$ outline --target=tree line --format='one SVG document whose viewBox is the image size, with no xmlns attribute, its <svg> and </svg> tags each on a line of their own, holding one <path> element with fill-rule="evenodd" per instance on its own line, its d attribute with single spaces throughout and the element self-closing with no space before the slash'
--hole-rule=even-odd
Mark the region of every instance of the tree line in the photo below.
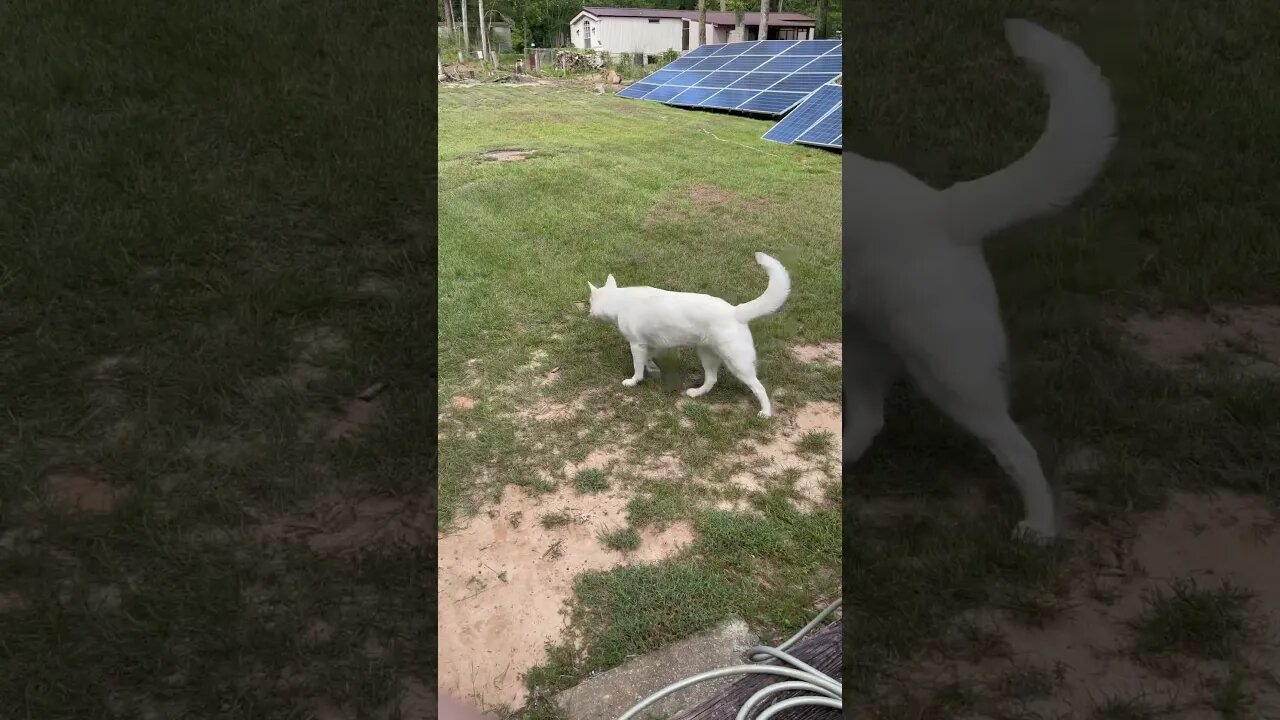
<svg viewBox="0 0 1280 720">
<path fill-rule="evenodd" d="M 480 31 L 482 20 L 487 28 L 492 21 L 504 19 L 510 23 L 513 45 L 518 51 L 530 46 L 545 47 L 559 47 L 567 44 L 569 23 L 582 9 L 585 4 L 580 0 L 470 0 L 440 0 L 439 19 L 456 35 L 465 51 L 474 43 L 477 50 L 484 41 Z M 836 31 L 840 26 L 840 4 L 829 0 L 694 0 L 616 0 L 607 4 L 612 7 L 658 8 L 662 9 L 733 12 L 738 13 L 739 24 L 743 13 L 760 12 L 765 15 L 764 26 L 769 13 L 790 12 L 805 14 L 815 19 L 815 36 L 819 38 L 836 37 Z"/>
</svg>

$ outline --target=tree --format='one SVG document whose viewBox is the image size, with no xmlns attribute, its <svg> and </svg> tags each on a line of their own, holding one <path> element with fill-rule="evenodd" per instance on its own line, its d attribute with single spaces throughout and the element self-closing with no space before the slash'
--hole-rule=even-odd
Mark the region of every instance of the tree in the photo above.
<svg viewBox="0 0 1280 720">
<path fill-rule="evenodd" d="M 768 26 L 769 0 L 761 0 L 760 11 L 760 18 L 758 40 L 768 40 Z"/>
<path fill-rule="evenodd" d="M 461 0 L 461 7 L 462 11 L 461 15 L 462 35 L 462 48 L 464 53 L 470 55 L 469 42 L 469 33 L 467 9 L 468 0 Z"/>
<path fill-rule="evenodd" d="M 484 0 L 478 0 L 478 28 L 480 35 L 480 41 L 482 57 L 482 62 L 487 63 L 490 59 L 490 57 L 486 27 L 486 20 L 484 6 Z"/>
<path fill-rule="evenodd" d="M 698 44 L 701 46 L 706 44 L 706 0 L 698 0 L 698 10 L 699 14 L 698 21 Z"/>
<path fill-rule="evenodd" d="M 815 23 L 815 37 L 819 39 L 825 39 L 830 37 L 829 22 L 829 0 L 817 0 Z"/>
</svg>

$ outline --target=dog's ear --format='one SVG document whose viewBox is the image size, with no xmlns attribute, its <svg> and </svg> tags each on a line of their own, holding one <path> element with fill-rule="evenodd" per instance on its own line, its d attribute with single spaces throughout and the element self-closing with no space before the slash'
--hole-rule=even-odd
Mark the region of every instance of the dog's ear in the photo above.
<svg viewBox="0 0 1280 720">
<path fill-rule="evenodd" d="M 588 282 L 588 286 L 590 290 L 593 294 L 595 292 L 599 289 L 590 282 Z"/>
<path fill-rule="evenodd" d="M 607 278 L 605 285 L 605 287 L 613 288 L 617 287 L 616 281 L 611 273 Z"/>
</svg>

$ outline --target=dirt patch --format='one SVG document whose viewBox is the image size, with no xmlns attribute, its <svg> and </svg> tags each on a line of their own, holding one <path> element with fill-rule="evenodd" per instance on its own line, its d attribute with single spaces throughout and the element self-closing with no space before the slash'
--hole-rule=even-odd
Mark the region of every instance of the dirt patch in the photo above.
<svg viewBox="0 0 1280 720">
<path fill-rule="evenodd" d="M 283 391 L 304 392 L 313 384 L 325 379 L 329 373 L 328 366 L 333 357 L 349 350 L 349 341 L 335 329 L 327 327 L 319 327 L 298 334 L 294 340 L 297 351 L 295 360 L 284 373 L 277 376 L 258 379 L 250 383 L 250 390 L 257 396 L 271 396 Z"/>
<path fill-rule="evenodd" d="M 62 512 L 76 512 L 93 515 L 103 515 L 111 512 L 123 496 L 123 489 L 114 486 L 87 468 L 73 467 L 62 467 L 48 471 L 44 478 L 43 483 L 48 500 L 55 509 Z"/>
<path fill-rule="evenodd" d="M 536 495 L 508 486 L 493 511 L 470 520 L 466 526 L 439 538 L 440 664 L 439 688 L 445 693 L 491 707 L 516 707 L 526 702 L 521 674 L 544 661 L 544 643 L 558 639 L 566 621 L 560 612 L 571 595 L 573 577 L 588 570 L 606 570 L 628 562 L 653 562 L 670 555 L 692 540 L 692 530 L 682 522 L 668 525 L 664 530 L 644 529 L 640 548 L 628 556 L 604 548 L 599 539 L 600 533 L 625 526 L 628 495 L 615 490 L 581 496 L 567 483 L 551 493 Z M 547 528 L 540 522 L 543 515 L 561 512 L 575 521 Z M 580 467 L 608 465 L 614 458 L 604 455 L 586 460 Z"/>
<path fill-rule="evenodd" d="M 534 155 L 534 151 L 530 150 L 512 149 L 500 149 L 480 153 L 481 159 L 502 162 L 516 162 L 526 160 Z"/>
<path fill-rule="evenodd" d="M 475 407 L 477 401 L 470 397 L 462 395 L 456 395 L 451 398 L 451 404 L 455 409 L 462 410 L 469 410 Z"/>
<path fill-rule="evenodd" d="M 339 408 L 329 413 L 314 413 L 308 416 L 299 431 L 300 435 L 303 439 L 322 439 L 332 442 L 354 437 L 370 426 L 382 421 L 385 416 L 385 398 L 382 392 L 385 388 L 384 383 L 376 383 L 355 396 L 344 400 Z"/>
<path fill-rule="evenodd" d="M 1217 307 L 1210 313 L 1202 315 L 1180 312 L 1156 316 L 1141 314 L 1128 318 L 1123 325 L 1132 342 L 1134 351 L 1149 362 L 1172 370 L 1185 370 L 1214 365 L 1227 367 L 1247 376 L 1280 379 L 1280 307 L 1270 306 Z"/>
<path fill-rule="evenodd" d="M 792 355 L 797 361 L 806 364 L 819 364 L 842 365 L 842 342 L 827 342 L 810 345 L 800 345 L 789 348 Z"/>
<path fill-rule="evenodd" d="M 342 555 L 380 547 L 415 546 L 422 544 L 429 533 L 434 531 L 434 520 L 429 514 L 425 503 L 415 499 L 378 495 L 357 500 L 349 496 L 330 494 L 315 502 L 312 510 L 304 515 L 282 519 L 255 516 L 262 523 L 258 530 L 259 537 L 265 540 L 303 542 L 315 553 Z"/>
<path fill-rule="evenodd" d="M 1215 692 L 1233 682 L 1254 702 L 1248 717 L 1276 717 L 1280 709 L 1280 683 L 1273 670 L 1279 668 L 1280 574 L 1275 573 L 1275 515 L 1265 499 L 1232 494 L 1212 496 L 1177 495 L 1166 509 L 1127 528 L 1090 528 L 1077 559 L 1082 566 L 1061 614 L 1038 628 L 1018 622 L 1003 611 L 988 609 L 967 613 L 955 623 L 953 633 L 927 659 L 904 669 L 899 678 L 916 703 L 928 703 L 928 696 L 955 684 L 979 693 L 977 711 L 991 715 L 1089 720 L 1106 707 L 1130 702 L 1151 710 L 1140 717 L 1219 717 L 1212 709 Z M 1155 657 L 1134 654 L 1131 622 L 1147 610 L 1153 591 L 1169 593 L 1176 583 L 1192 581 L 1205 590 L 1220 587 L 1224 579 L 1252 594 L 1251 619 L 1259 630 L 1236 663 L 1199 659 L 1171 652 Z M 989 639 L 983 652 L 971 653 L 975 636 Z"/>
<path fill-rule="evenodd" d="M 355 291 L 360 295 L 378 297 L 387 297 L 395 294 L 397 289 L 396 283 L 380 275 L 365 275 L 359 282 Z"/>
<path fill-rule="evenodd" d="M 124 386 L 127 375 L 138 368 L 138 361 L 124 356 L 108 356 L 98 360 L 82 369 L 76 375 L 76 379 L 85 389 L 88 399 L 99 407 L 115 407 L 123 404 L 126 398 Z"/>
<path fill-rule="evenodd" d="M 749 469 L 730 478 L 730 482 L 745 492 L 756 492 L 768 486 L 778 474 L 793 476 L 796 503 L 803 508 L 824 504 L 827 487 L 834 482 L 838 482 L 841 452 L 841 408 L 836 402 L 813 402 L 802 406 L 793 416 L 779 415 L 775 419 L 781 427 L 768 442 L 760 446 L 743 448 L 745 461 Z"/>
<path fill-rule="evenodd" d="M 731 192 L 719 187 L 706 185 L 695 185 L 690 188 L 690 195 L 695 203 L 706 205 L 724 205 L 729 203 L 733 200 L 734 196 Z"/>
</svg>

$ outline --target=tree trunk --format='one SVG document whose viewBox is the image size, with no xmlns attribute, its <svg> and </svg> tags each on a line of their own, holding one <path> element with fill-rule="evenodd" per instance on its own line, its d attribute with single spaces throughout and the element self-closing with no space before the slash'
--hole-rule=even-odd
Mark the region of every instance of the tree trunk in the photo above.
<svg viewBox="0 0 1280 720">
<path fill-rule="evenodd" d="M 470 53 L 469 42 L 469 31 L 467 9 L 468 0 L 461 0 L 461 15 L 462 37 L 461 45 L 463 53 L 469 57 Z"/>
<path fill-rule="evenodd" d="M 830 35 L 828 27 L 829 19 L 829 15 L 828 0 L 817 0 L 816 16 L 815 21 L 815 39 L 827 39 Z"/>
<path fill-rule="evenodd" d="M 456 31 L 453 19 L 452 10 L 452 5 L 451 0 L 442 0 L 443 19 L 446 25 L 450 37 L 453 37 Z"/>
<path fill-rule="evenodd" d="M 698 10 L 699 14 L 698 21 L 698 44 L 701 46 L 706 44 L 706 0 L 698 0 Z"/>
<path fill-rule="evenodd" d="M 719 5 L 720 12 L 727 12 L 727 0 L 720 0 Z"/>
<path fill-rule="evenodd" d="M 745 11 L 740 8 L 735 10 L 735 32 L 738 41 L 745 41 Z"/>
<path fill-rule="evenodd" d="M 480 34 L 480 43 L 483 60 L 482 62 L 486 63 L 490 60 L 490 56 L 488 44 L 488 37 L 485 23 L 484 0 L 478 0 L 478 16 L 477 20 L 478 30 Z"/>
<path fill-rule="evenodd" d="M 783 680 L 780 676 L 754 674 L 745 676 L 729 685 L 715 695 L 700 703 L 673 716 L 669 720 L 733 720 L 744 702 L 756 692 L 767 685 Z M 789 654 L 838 680 L 841 676 L 842 666 L 842 631 L 843 625 L 842 620 L 827 626 L 816 634 L 792 647 Z M 841 712 L 832 708 L 808 706 L 795 708 L 776 716 L 788 720 L 839 720 Z M 775 694 L 771 700 L 756 706 L 758 712 L 780 700 L 796 696 L 798 692 L 788 691 Z"/>
<path fill-rule="evenodd" d="M 758 40 L 768 40 L 768 26 L 769 0 L 761 0 L 761 4 Z"/>
</svg>

